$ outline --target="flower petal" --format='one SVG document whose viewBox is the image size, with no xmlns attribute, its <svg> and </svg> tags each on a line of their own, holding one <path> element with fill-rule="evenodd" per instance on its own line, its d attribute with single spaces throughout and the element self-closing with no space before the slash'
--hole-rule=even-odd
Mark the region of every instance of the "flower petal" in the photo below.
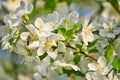
<svg viewBox="0 0 120 80">
<path fill-rule="evenodd" d="M 98 66 L 98 64 L 96 63 L 89 63 L 88 66 L 89 70 L 91 70 L 96 71 Z"/>
<path fill-rule="evenodd" d="M 40 56 L 44 54 L 45 52 L 45 50 L 44 49 L 40 47 L 39 49 L 38 47 L 37 54 L 39 56 Z"/>
<path fill-rule="evenodd" d="M 48 55 L 53 59 L 56 59 L 57 55 L 57 52 L 49 51 L 47 51 Z"/>
<path fill-rule="evenodd" d="M 28 45 L 30 46 L 27 46 L 27 48 L 32 49 L 38 48 L 39 46 L 39 41 L 33 41 L 33 42 Z"/>
<path fill-rule="evenodd" d="M 35 27 L 39 28 L 39 26 L 44 24 L 43 20 L 41 18 L 37 18 L 34 23 Z"/>
<path fill-rule="evenodd" d="M 100 66 L 105 67 L 106 65 L 106 60 L 104 56 L 100 56 L 97 61 L 100 65 Z"/>
<path fill-rule="evenodd" d="M 27 39 L 30 34 L 29 32 L 24 32 L 20 34 L 20 38 L 24 41 L 27 40 Z"/>
<path fill-rule="evenodd" d="M 106 66 L 103 70 L 103 75 L 107 75 L 112 68 L 112 65 L 110 65 Z"/>
<path fill-rule="evenodd" d="M 74 65 L 71 64 L 70 66 L 76 71 L 80 71 L 80 68 L 78 66 Z"/>
</svg>

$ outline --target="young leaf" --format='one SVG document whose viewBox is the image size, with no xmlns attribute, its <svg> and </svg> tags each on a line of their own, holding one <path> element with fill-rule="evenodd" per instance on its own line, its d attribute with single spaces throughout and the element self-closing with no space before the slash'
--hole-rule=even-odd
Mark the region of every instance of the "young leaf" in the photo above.
<svg viewBox="0 0 120 80">
<path fill-rule="evenodd" d="M 77 64 L 80 62 L 80 55 L 75 55 L 73 59 L 74 63 Z"/>
<path fill-rule="evenodd" d="M 46 51 L 42 56 L 39 56 L 39 59 L 42 60 L 48 55 Z"/>
<path fill-rule="evenodd" d="M 82 24 L 78 23 L 78 24 L 73 25 L 71 30 L 73 30 L 73 33 L 80 31 L 82 27 Z"/>
<path fill-rule="evenodd" d="M 94 48 L 92 49 L 91 50 L 90 48 L 89 53 L 98 53 L 99 52 L 98 49 Z"/>
<path fill-rule="evenodd" d="M 113 69 L 117 70 L 119 73 L 120 69 L 120 59 L 114 59 L 113 63 L 112 66 L 113 64 Z"/>
<path fill-rule="evenodd" d="M 113 54 L 114 50 L 112 45 L 110 44 L 107 48 L 104 56 L 106 57 L 107 63 L 108 63 L 112 60 L 113 56 Z"/>
<path fill-rule="evenodd" d="M 87 45 L 88 48 L 92 47 L 97 43 L 98 39 L 97 39 L 92 42 L 88 42 L 88 47 Z"/>
</svg>

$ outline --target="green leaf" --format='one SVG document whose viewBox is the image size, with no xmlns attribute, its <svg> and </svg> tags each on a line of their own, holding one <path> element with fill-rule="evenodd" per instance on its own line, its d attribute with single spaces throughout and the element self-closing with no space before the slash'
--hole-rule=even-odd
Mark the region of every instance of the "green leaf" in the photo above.
<svg viewBox="0 0 120 80">
<path fill-rule="evenodd" d="M 82 28 L 82 24 L 78 23 L 78 24 L 73 25 L 71 30 L 73 30 L 73 33 L 77 32 Z"/>
<path fill-rule="evenodd" d="M 42 56 L 39 56 L 39 59 L 42 60 L 48 55 L 46 51 Z"/>
<path fill-rule="evenodd" d="M 90 53 L 98 53 L 99 52 L 98 49 L 92 48 L 94 49 L 90 49 L 89 52 Z"/>
<path fill-rule="evenodd" d="M 8 41 L 10 45 L 15 44 L 13 43 L 14 39 L 12 38 L 8 40 Z"/>
<path fill-rule="evenodd" d="M 55 9 L 58 2 L 58 0 L 44 0 L 45 2 L 45 7 L 48 11 L 49 9 L 49 12 L 53 12 Z"/>
<path fill-rule="evenodd" d="M 80 62 L 80 57 L 81 59 L 80 55 L 75 55 L 73 59 L 74 63 L 77 64 Z"/>
<path fill-rule="evenodd" d="M 97 39 L 92 42 L 88 42 L 88 47 L 87 45 L 88 48 L 92 47 L 97 43 L 98 39 Z"/>
<path fill-rule="evenodd" d="M 66 5 L 70 5 L 72 2 L 72 0 L 59 0 L 57 1 L 62 2 L 64 1 L 68 4 Z"/>
<path fill-rule="evenodd" d="M 62 35 L 66 38 L 67 38 L 66 34 L 66 30 L 64 28 L 60 28 L 58 31 L 58 33 Z"/>
<path fill-rule="evenodd" d="M 73 55 L 77 55 L 79 53 L 77 52 L 73 52 Z"/>
<path fill-rule="evenodd" d="M 73 36 L 73 30 L 67 30 L 64 28 L 60 28 L 58 31 L 58 33 L 64 36 L 68 43 L 71 39 L 72 41 L 74 37 Z"/>
<path fill-rule="evenodd" d="M 120 59 L 114 59 L 113 64 L 112 62 L 113 68 L 113 69 L 117 70 L 119 73 L 120 69 Z"/>
<path fill-rule="evenodd" d="M 66 33 L 67 38 L 70 39 L 71 39 L 71 38 L 73 34 L 73 30 L 67 30 Z"/>
<path fill-rule="evenodd" d="M 118 0 L 106 0 L 109 2 L 115 7 L 118 9 L 119 9 L 119 5 Z"/>
<path fill-rule="evenodd" d="M 114 50 L 112 45 L 110 44 L 107 48 L 105 52 L 105 55 L 104 55 L 107 61 L 108 64 L 112 59 L 113 57 L 113 54 Z"/>
<path fill-rule="evenodd" d="M 78 44 L 76 44 L 76 49 L 77 47 L 80 51 L 82 49 L 82 45 Z"/>
</svg>

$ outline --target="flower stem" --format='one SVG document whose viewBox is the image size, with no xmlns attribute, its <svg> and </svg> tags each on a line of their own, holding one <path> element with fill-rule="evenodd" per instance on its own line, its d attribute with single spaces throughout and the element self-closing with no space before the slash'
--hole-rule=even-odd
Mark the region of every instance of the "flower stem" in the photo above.
<svg viewBox="0 0 120 80">
<path fill-rule="evenodd" d="M 78 52 L 86 56 L 87 57 L 88 57 L 93 60 L 97 61 L 97 59 L 90 55 L 85 53 L 82 51 Z M 77 48 L 74 47 L 69 44 L 68 44 L 65 46 L 74 50 L 78 51 Z"/>
</svg>

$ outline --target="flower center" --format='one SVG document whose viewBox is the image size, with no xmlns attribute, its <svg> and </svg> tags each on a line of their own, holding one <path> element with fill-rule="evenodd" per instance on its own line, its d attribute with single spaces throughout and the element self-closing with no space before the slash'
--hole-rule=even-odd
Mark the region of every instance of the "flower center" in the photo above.
<svg viewBox="0 0 120 80">
<path fill-rule="evenodd" d="M 102 71 L 103 69 L 103 67 L 99 65 L 98 68 L 99 71 Z"/>
<path fill-rule="evenodd" d="M 108 32 L 112 32 L 113 30 L 113 28 L 112 27 L 108 27 L 107 31 L 108 29 Z"/>
<path fill-rule="evenodd" d="M 32 40 L 34 41 L 38 40 L 38 37 L 36 35 L 32 35 Z"/>
<path fill-rule="evenodd" d="M 87 34 L 91 34 L 92 33 L 92 29 L 88 29 L 85 31 Z"/>
<path fill-rule="evenodd" d="M 46 47 L 50 48 L 52 45 L 53 44 L 49 41 L 48 42 L 47 40 Z"/>
</svg>

